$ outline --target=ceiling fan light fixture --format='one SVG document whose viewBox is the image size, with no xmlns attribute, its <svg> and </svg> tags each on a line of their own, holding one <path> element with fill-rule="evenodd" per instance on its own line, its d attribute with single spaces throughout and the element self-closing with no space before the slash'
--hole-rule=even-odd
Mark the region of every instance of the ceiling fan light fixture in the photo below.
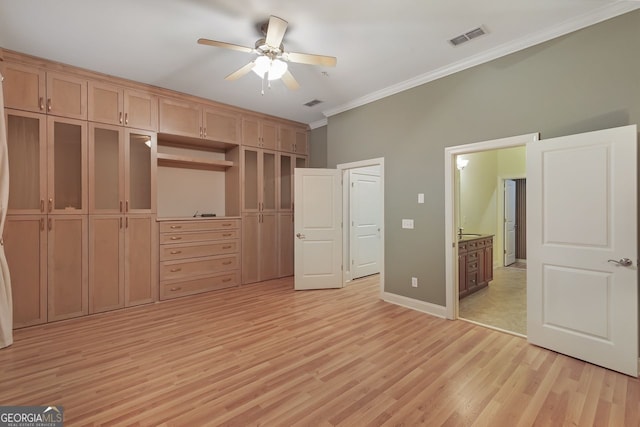
<svg viewBox="0 0 640 427">
<path fill-rule="evenodd" d="M 284 75 L 287 70 L 287 63 L 279 59 L 273 59 L 273 60 L 266 56 L 259 56 L 254 62 L 254 66 L 251 70 L 256 74 L 263 80 L 266 72 L 267 74 L 268 80 L 275 80 L 279 79 Z"/>
</svg>

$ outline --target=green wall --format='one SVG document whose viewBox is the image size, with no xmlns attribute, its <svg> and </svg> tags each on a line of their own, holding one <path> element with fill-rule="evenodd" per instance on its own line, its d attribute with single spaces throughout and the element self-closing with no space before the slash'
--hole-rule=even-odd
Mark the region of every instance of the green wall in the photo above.
<svg viewBox="0 0 640 427">
<path fill-rule="evenodd" d="M 327 125 L 311 130 L 309 138 L 309 167 L 316 168 L 327 168 Z"/>
<path fill-rule="evenodd" d="M 328 118 L 327 134 L 327 166 L 332 168 L 341 163 L 380 157 L 385 157 L 385 291 L 440 305 L 445 305 L 444 147 L 453 146 L 540 131 L 542 139 L 624 125 L 640 123 L 640 11 L 635 11 L 596 25 L 340 114 Z M 415 230 L 401 229 L 401 218 L 414 218 Z M 410 287 L 410 276 L 419 277 L 419 288 Z M 417 204 L 417 195 L 425 192 L 426 204 Z"/>
</svg>

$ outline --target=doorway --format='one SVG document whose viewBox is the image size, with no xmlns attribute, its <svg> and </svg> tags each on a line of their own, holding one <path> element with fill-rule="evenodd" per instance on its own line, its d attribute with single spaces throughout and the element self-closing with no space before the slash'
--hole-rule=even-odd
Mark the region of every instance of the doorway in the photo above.
<svg viewBox="0 0 640 427">
<path fill-rule="evenodd" d="M 526 268 L 516 271 L 504 265 L 505 238 L 504 215 L 504 181 L 509 178 L 524 178 L 526 173 L 523 159 L 522 170 L 513 170 L 515 162 L 510 161 L 509 157 L 517 146 L 524 153 L 526 142 L 537 141 L 537 134 L 526 135 L 449 148 L 445 149 L 446 231 L 447 251 L 446 265 L 447 269 L 447 301 L 446 312 L 449 319 L 463 318 L 460 313 L 461 304 L 470 302 L 483 296 L 490 296 L 493 302 L 507 301 L 505 295 L 511 295 L 514 281 L 526 283 Z M 493 235 L 493 277 L 489 286 L 464 298 L 463 303 L 459 299 L 459 280 L 458 235 L 461 227 L 465 234 Z M 507 324 L 490 325 L 480 320 L 467 319 L 491 328 L 522 335 L 526 332 L 526 287 L 521 287 L 520 296 L 521 304 L 507 303 L 509 308 L 518 313 L 522 327 L 515 331 Z M 499 314 L 506 314 L 506 309 L 494 306 L 488 308 Z M 493 170 L 487 176 L 481 177 L 482 170 Z M 465 191 L 472 196 L 465 199 Z M 468 179 L 465 184 L 465 174 Z"/>
</svg>

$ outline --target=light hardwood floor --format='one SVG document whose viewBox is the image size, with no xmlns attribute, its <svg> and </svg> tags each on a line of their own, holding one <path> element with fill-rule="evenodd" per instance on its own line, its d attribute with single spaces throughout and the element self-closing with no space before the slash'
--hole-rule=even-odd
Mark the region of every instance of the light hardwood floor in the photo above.
<svg viewBox="0 0 640 427">
<path fill-rule="evenodd" d="M 291 279 L 266 282 L 167 302 L 16 331 L 14 346 L 0 351 L 0 405 L 64 405 L 66 425 L 191 425 L 358 426 L 362 425 L 539 426 L 636 426 L 640 424 L 640 384 L 638 380 L 527 344 L 526 340 L 461 321 L 447 321 L 378 300 L 377 276 L 357 282 L 344 289 L 294 292 Z"/>
</svg>

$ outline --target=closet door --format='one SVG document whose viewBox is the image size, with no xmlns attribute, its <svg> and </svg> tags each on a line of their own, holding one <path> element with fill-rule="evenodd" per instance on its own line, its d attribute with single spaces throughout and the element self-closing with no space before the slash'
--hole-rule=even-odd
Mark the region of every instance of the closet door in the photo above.
<svg viewBox="0 0 640 427">
<path fill-rule="evenodd" d="M 117 126 L 113 126 L 89 123 L 89 213 L 112 214 L 121 214 L 124 210 L 124 128 Z"/>
</svg>

